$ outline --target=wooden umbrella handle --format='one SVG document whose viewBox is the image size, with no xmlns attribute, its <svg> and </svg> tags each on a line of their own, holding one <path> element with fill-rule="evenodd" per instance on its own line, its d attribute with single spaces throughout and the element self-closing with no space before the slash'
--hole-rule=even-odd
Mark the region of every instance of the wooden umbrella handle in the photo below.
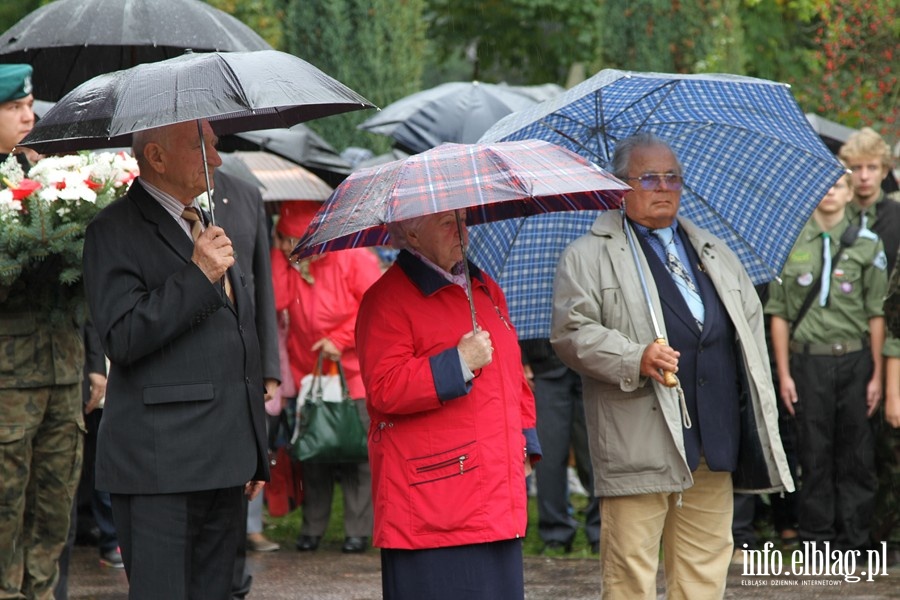
<svg viewBox="0 0 900 600">
<path fill-rule="evenodd" d="M 678 382 L 677 378 L 674 372 L 668 371 L 663 371 L 664 382 L 667 387 L 673 388 L 677 386 Z M 655 339 L 655 343 L 666 346 L 668 345 L 666 339 L 660 337 Z"/>
</svg>

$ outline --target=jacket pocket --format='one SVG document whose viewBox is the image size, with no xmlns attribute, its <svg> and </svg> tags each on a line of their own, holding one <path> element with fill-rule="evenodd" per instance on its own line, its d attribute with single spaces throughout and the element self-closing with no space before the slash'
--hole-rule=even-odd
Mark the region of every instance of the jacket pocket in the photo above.
<svg viewBox="0 0 900 600">
<path fill-rule="evenodd" d="M 35 334 L 37 330 L 36 321 L 31 313 L 6 314 L 0 320 L 0 374 L 7 375 L 15 375 L 30 374 L 35 370 L 37 341 Z"/>
<path fill-rule="evenodd" d="M 167 385 L 149 386 L 145 387 L 143 393 L 143 403 L 146 405 L 152 405 L 179 402 L 205 401 L 212 400 L 214 396 L 214 385 L 210 382 L 199 383 Z"/>
<path fill-rule="evenodd" d="M 666 440 L 672 439 L 652 387 L 649 385 L 641 391 L 630 393 L 629 397 L 619 398 L 606 397 L 595 404 L 600 412 L 600 423 L 603 423 L 601 442 L 607 471 L 611 476 L 661 472 L 667 469 L 666 454 L 668 446 Z"/>
<path fill-rule="evenodd" d="M 481 512 L 479 459 L 475 441 L 428 456 L 407 459 L 407 479 L 409 486 L 410 510 L 414 535 L 477 529 L 483 527 L 477 516 Z"/>
</svg>

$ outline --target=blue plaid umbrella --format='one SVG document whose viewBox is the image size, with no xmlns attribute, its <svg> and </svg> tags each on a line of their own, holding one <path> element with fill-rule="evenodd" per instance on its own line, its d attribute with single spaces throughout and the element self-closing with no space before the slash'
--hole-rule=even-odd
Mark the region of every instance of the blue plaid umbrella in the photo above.
<svg viewBox="0 0 900 600">
<path fill-rule="evenodd" d="M 604 70 L 558 97 L 507 116 L 483 135 L 481 142 L 542 139 L 569 149 L 608 169 L 616 142 L 641 131 L 651 131 L 671 144 L 684 168 L 685 183 L 680 213 L 725 241 L 736 253 L 755 284 L 776 278 L 801 228 L 823 196 L 845 171 L 810 125 L 785 84 L 735 75 L 680 75 Z M 523 243 L 522 232 L 506 221 L 472 228 L 471 255 L 503 285 L 520 339 L 548 337 L 553 273 L 564 243 L 532 246 Z M 580 213 L 564 213 L 540 220 L 538 239 L 575 238 L 588 231 L 591 222 Z M 511 253 L 525 252 L 525 262 L 515 256 L 505 262 L 505 271 L 493 271 L 488 265 Z"/>
</svg>

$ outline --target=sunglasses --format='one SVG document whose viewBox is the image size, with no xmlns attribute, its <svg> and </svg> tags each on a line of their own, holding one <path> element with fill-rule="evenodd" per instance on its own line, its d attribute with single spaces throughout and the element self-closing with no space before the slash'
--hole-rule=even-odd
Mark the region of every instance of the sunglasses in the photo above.
<svg viewBox="0 0 900 600">
<path fill-rule="evenodd" d="M 641 189 L 647 191 L 651 191 L 663 188 L 674 191 L 680 191 L 683 186 L 683 179 L 681 175 L 669 173 L 645 173 L 637 177 L 629 177 L 623 178 L 627 181 L 639 181 Z"/>
</svg>

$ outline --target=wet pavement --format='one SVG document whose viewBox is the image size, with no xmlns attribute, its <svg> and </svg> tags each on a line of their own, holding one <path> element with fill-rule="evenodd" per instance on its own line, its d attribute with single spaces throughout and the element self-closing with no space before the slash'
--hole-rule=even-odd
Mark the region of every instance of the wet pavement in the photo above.
<svg viewBox="0 0 900 600">
<path fill-rule="evenodd" d="M 254 575 L 252 591 L 248 597 L 253 600 L 375 600 L 381 598 L 379 553 L 371 549 L 364 555 L 342 555 L 336 543 L 333 548 L 326 546 L 312 554 L 300 554 L 292 550 L 250 555 L 249 563 Z M 840 577 L 755 577 L 742 575 L 743 565 L 731 565 L 725 599 L 823 599 L 866 600 L 900 598 L 900 567 L 895 566 L 884 569 L 873 581 L 846 582 Z M 525 557 L 526 600 L 596 600 L 599 596 L 598 559 Z M 74 548 L 70 575 L 69 600 L 127 600 L 127 581 L 123 570 L 99 567 L 96 548 L 78 546 Z M 855 572 L 867 568 L 861 563 Z M 659 597 L 663 598 L 661 577 Z"/>
</svg>

